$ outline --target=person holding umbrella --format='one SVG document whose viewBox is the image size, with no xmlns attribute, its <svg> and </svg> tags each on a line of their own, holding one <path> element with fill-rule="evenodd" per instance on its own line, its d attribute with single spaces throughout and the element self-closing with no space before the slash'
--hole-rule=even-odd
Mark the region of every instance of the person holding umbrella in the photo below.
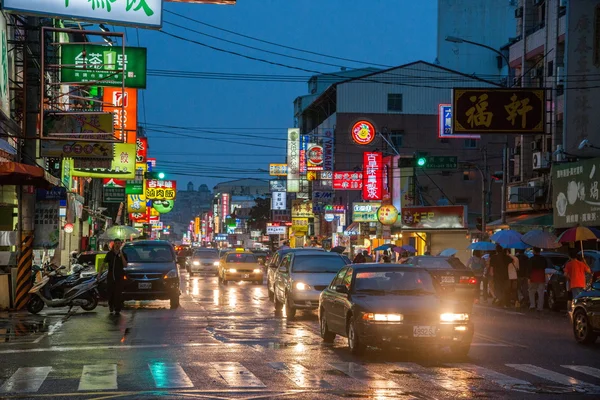
<svg viewBox="0 0 600 400">
<path fill-rule="evenodd" d="M 591 270 L 587 264 L 583 262 L 581 257 L 574 248 L 569 248 L 569 261 L 565 264 L 564 273 L 565 276 L 569 282 L 573 300 L 583 291 L 586 285 L 586 273 L 591 275 Z"/>
<path fill-rule="evenodd" d="M 505 250 L 501 245 L 497 244 L 496 247 L 496 253 L 490 257 L 490 266 L 492 270 L 494 287 L 494 291 L 498 305 L 505 308 L 508 306 L 509 294 L 509 277 L 508 268 L 509 264 L 512 260 L 507 255 Z"/>
</svg>

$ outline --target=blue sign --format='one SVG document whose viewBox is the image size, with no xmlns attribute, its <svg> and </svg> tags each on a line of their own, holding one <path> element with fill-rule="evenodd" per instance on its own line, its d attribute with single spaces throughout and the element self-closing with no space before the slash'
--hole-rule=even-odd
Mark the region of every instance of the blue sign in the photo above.
<svg viewBox="0 0 600 400">
<path fill-rule="evenodd" d="M 39 189 L 36 190 L 36 200 L 40 201 L 41 200 L 66 200 L 67 196 L 66 188 L 62 187 L 53 187 L 51 190 Z"/>
<path fill-rule="evenodd" d="M 445 104 L 440 104 L 438 112 L 439 112 L 439 128 L 438 137 L 443 139 L 454 138 L 461 138 L 480 139 L 480 135 L 464 134 L 454 134 L 452 126 L 452 106 Z"/>
</svg>

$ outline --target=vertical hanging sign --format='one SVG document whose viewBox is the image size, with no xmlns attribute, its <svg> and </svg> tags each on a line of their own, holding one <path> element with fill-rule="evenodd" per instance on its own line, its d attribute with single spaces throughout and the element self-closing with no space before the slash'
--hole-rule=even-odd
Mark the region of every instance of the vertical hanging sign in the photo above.
<svg viewBox="0 0 600 400">
<path fill-rule="evenodd" d="M 367 201 L 370 200 L 382 200 L 383 194 L 383 188 L 382 153 L 374 152 L 364 152 L 363 179 L 363 199 Z"/>
<path fill-rule="evenodd" d="M 334 148 L 333 129 L 325 129 L 322 142 L 323 154 L 323 171 L 333 171 L 334 163 Z"/>
<path fill-rule="evenodd" d="M 300 132 L 298 128 L 288 128 L 287 155 L 288 172 L 287 177 L 287 186 L 288 192 L 299 192 L 300 174 L 300 167 L 299 146 Z"/>
</svg>

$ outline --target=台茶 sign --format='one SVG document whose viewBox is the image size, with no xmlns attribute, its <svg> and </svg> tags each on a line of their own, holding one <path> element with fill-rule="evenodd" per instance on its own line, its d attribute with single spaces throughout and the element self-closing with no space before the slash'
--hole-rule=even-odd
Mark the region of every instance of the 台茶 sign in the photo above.
<svg viewBox="0 0 600 400">
<path fill-rule="evenodd" d="M 3 0 L 2 6 L 5 10 L 28 14 L 40 15 L 46 17 L 51 16 L 94 21 L 139 27 L 158 28 L 162 27 L 162 0 Z"/>
<path fill-rule="evenodd" d="M 544 89 L 523 89 L 519 88 L 509 89 L 485 88 L 453 88 L 452 117 L 452 130 L 454 134 L 466 134 L 473 133 L 484 134 L 488 133 L 545 134 L 545 119 L 546 109 Z"/>
<path fill-rule="evenodd" d="M 146 200 L 174 200 L 176 197 L 176 181 L 168 180 L 146 180 Z"/>
<path fill-rule="evenodd" d="M 61 53 L 61 82 L 78 83 L 93 82 L 99 86 L 123 87 L 123 71 L 125 88 L 137 88 L 142 89 L 146 88 L 146 75 L 147 59 L 146 48 L 136 47 L 126 47 L 123 55 L 121 48 L 108 46 L 71 44 L 62 46 Z"/>
</svg>

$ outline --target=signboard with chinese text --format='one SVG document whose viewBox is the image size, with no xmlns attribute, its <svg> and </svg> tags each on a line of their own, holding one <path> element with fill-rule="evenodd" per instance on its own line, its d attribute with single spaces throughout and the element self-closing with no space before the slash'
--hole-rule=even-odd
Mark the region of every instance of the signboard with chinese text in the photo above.
<svg viewBox="0 0 600 400">
<path fill-rule="evenodd" d="M 267 234 L 270 235 L 285 235 L 287 231 L 287 227 L 285 226 L 267 226 L 266 229 Z"/>
<path fill-rule="evenodd" d="M 392 225 L 398 220 L 399 213 L 395 206 L 390 204 L 382 205 L 379 209 L 377 214 L 379 222 L 384 225 Z"/>
<path fill-rule="evenodd" d="M 452 129 L 454 134 L 488 134 L 493 133 L 516 134 L 544 134 L 546 109 L 545 96 L 545 89 L 527 89 L 517 88 L 509 89 L 487 88 L 453 88 L 452 117 L 453 122 Z"/>
<path fill-rule="evenodd" d="M 93 160 L 90 160 L 90 164 L 86 166 L 87 160 L 80 160 L 77 168 L 75 168 L 73 159 L 68 160 L 71 176 L 99 178 L 135 179 L 135 144 L 114 143 L 114 155 L 111 162 L 110 168 L 99 168 L 95 166 Z"/>
<path fill-rule="evenodd" d="M 228 193 L 223 193 L 221 196 L 221 218 L 224 219 L 230 214 L 230 201 L 229 203 L 230 198 Z"/>
<path fill-rule="evenodd" d="M 557 163 L 552 165 L 553 224 L 555 228 L 569 228 L 578 225 L 595 227 L 600 225 L 600 158 L 595 158 L 569 163 Z M 531 198 L 532 203 L 536 200 Z"/>
<path fill-rule="evenodd" d="M 271 180 L 269 181 L 270 191 L 273 192 L 286 192 L 287 190 L 287 185 L 285 180 Z"/>
<path fill-rule="evenodd" d="M 288 168 L 287 164 L 270 164 L 269 167 L 269 174 L 272 176 L 287 176 L 288 172 Z"/>
<path fill-rule="evenodd" d="M 103 189 L 103 203 L 122 203 L 125 199 L 125 188 L 123 187 L 111 186 L 105 186 Z"/>
<path fill-rule="evenodd" d="M 148 147 L 148 139 L 146 138 L 137 138 L 136 141 L 136 164 L 140 163 L 141 164 L 145 164 L 146 162 Z"/>
<path fill-rule="evenodd" d="M 449 104 L 440 104 L 438 107 L 438 137 L 442 139 L 455 139 L 459 138 L 463 139 L 468 138 L 476 139 L 480 139 L 480 135 L 465 134 L 461 135 L 453 133 L 452 126 L 452 106 Z"/>
<path fill-rule="evenodd" d="M 160 180 L 150 179 L 146 181 L 146 190 L 145 195 L 147 200 L 175 200 L 176 196 L 176 181 L 170 180 Z"/>
<path fill-rule="evenodd" d="M 103 89 L 103 110 L 114 114 L 114 127 L 115 137 L 120 140 L 129 143 L 135 143 L 137 131 L 137 90 L 128 88 L 123 91 L 122 88 L 115 88 L 107 87 Z"/>
<path fill-rule="evenodd" d="M 421 168 L 426 169 L 452 170 L 458 169 L 458 156 L 425 156 L 426 160 L 425 165 Z"/>
<path fill-rule="evenodd" d="M 307 170 L 314 171 L 319 171 L 323 169 L 323 147 L 318 145 L 310 145 L 306 153 L 306 160 Z"/>
<path fill-rule="evenodd" d="M 306 173 L 307 169 L 306 153 L 309 145 L 308 140 L 309 142 L 309 136 L 307 135 L 300 135 L 299 154 L 299 170 L 300 174 L 302 174 Z"/>
<path fill-rule="evenodd" d="M 79 139 L 100 140 L 108 141 L 113 140 L 113 114 L 104 112 L 45 112 L 43 117 L 44 119 L 42 139 L 68 139 L 75 140 Z M 87 150 L 88 149 L 84 149 L 84 154 Z"/>
<path fill-rule="evenodd" d="M 292 218 L 313 218 L 314 216 L 312 208 L 312 203 L 308 201 L 300 200 L 293 200 L 292 205 L 291 214 Z"/>
<path fill-rule="evenodd" d="M 363 181 L 362 196 L 364 200 L 382 200 L 383 196 L 383 182 L 382 153 L 376 152 L 364 152 L 363 177 Z"/>
<path fill-rule="evenodd" d="M 136 223 L 147 223 L 148 221 L 148 217 L 146 213 L 130 213 L 129 216 L 129 220 Z"/>
<path fill-rule="evenodd" d="M 347 171 L 335 171 L 333 174 L 333 189 L 338 190 L 362 190 L 363 186 L 363 172 Z"/>
<path fill-rule="evenodd" d="M 127 194 L 127 209 L 128 213 L 145 213 L 148 211 L 146 210 L 147 204 L 146 199 L 144 195 L 135 195 Z"/>
<path fill-rule="evenodd" d="M 360 120 L 353 125 L 351 129 L 351 136 L 353 140 L 356 144 L 363 145 L 367 145 L 373 142 L 376 136 L 376 130 L 374 126 L 370 121 L 364 120 Z"/>
<path fill-rule="evenodd" d="M 5 116 L 10 117 L 10 73 L 14 68 L 14 57 L 12 50 L 9 54 L 8 42 L 7 37 L 8 37 L 7 20 L 3 13 L 0 16 L 0 93 L 0 110 L 4 111 Z"/>
<path fill-rule="evenodd" d="M 61 46 L 61 83 L 94 83 L 99 86 L 123 88 L 123 69 L 125 73 L 124 83 L 126 88 L 146 89 L 146 75 L 147 59 L 146 48 L 136 47 L 125 47 L 125 53 L 122 55 L 122 47 L 117 47 L 87 44 L 72 44 Z"/>
<path fill-rule="evenodd" d="M 332 129 L 325 129 L 323 136 L 322 142 L 323 154 L 323 171 L 327 171 L 331 173 L 334 168 L 334 134 Z M 320 179 L 328 179 L 322 177 Z"/>
<path fill-rule="evenodd" d="M 285 210 L 286 208 L 286 192 L 273 192 L 272 195 L 272 200 L 271 209 L 274 210 Z"/>
<path fill-rule="evenodd" d="M 300 133 L 298 128 L 288 128 L 287 153 L 287 163 L 288 167 L 287 180 L 287 186 L 288 192 L 300 192 L 300 169 L 299 145 Z"/>
<path fill-rule="evenodd" d="M 392 176 L 392 156 L 382 157 L 382 204 L 391 204 Z"/>
<path fill-rule="evenodd" d="M 381 206 L 381 202 L 354 202 L 352 210 L 352 222 L 378 222 L 378 211 Z"/>
<path fill-rule="evenodd" d="M 292 218 L 292 230 L 296 232 L 308 232 L 309 219 L 307 218 Z"/>
<path fill-rule="evenodd" d="M 401 211 L 401 225 L 403 229 L 467 229 L 466 220 L 466 206 L 414 206 L 412 207 L 404 207 Z"/>
</svg>

